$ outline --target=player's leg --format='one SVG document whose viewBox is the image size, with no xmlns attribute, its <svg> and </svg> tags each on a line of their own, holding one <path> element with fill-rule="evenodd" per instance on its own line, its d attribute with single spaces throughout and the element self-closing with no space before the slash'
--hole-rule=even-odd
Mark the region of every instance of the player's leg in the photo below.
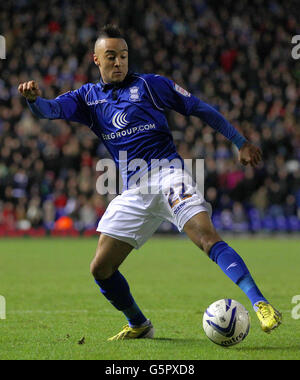
<svg viewBox="0 0 300 380">
<path fill-rule="evenodd" d="M 91 265 L 91 270 L 102 292 L 106 297 L 116 308 L 124 313 L 129 323 L 120 333 L 109 340 L 124 339 L 149 338 L 153 338 L 154 330 L 152 324 L 143 314 L 137 305 L 130 293 L 128 283 L 118 270 L 118 268 L 132 250 L 133 248 L 138 249 L 149 239 L 161 223 L 160 218 L 155 218 L 149 210 L 149 206 L 153 200 L 151 195 L 145 196 L 135 189 L 125 191 L 111 201 L 96 230 L 101 233 L 98 245 L 96 255 Z"/>
<path fill-rule="evenodd" d="M 129 324 L 126 331 L 122 331 L 121 337 L 117 339 L 128 339 L 129 337 L 141 337 L 141 335 L 147 333 L 151 324 L 146 318 L 141 311 L 131 295 L 129 286 L 123 275 L 119 272 L 118 268 L 126 258 L 133 248 L 130 244 L 106 235 L 101 233 L 99 240 L 95 257 L 92 262 L 90 268 L 96 282 L 100 288 L 101 292 L 115 308 L 123 313 L 127 319 Z"/>
<path fill-rule="evenodd" d="M 127 243 L 104 234 L 100 234 L 97 247 L 95 256 L 90 266 L 91 272 L 96 280 L 102 281 L 107 279 L 113 275 L 113 273 L 117 271 L 119 267 L 133 249 L 131 245 Z"/>
<path fill-rule="evenodd" d="M 216 231 L 207 212 L 201 212 L 192 217 L 184 226 L 184 230 L 191 240 L 211 258 L 233 282 L 240 286 L 246 293 L 253 305 L 258 302 L 261 301 L 267 302 L 255 284 L 250 275 L 248 268 L 240 256 L 226 243 L 222 239 Z M 247 279 L 247 283 L 243 284 L 245 279 Z"/>
<path fill-rule="evenodd" d="M 222 239 L 215 229 L 207 212 L 198 213 L 190 219 L 188 221 L 184 226 L 184 231 L 188 236 L 201 250 L 205 252 L 209 255 L 210 250 L 212 246 L 218 242 L 222 241 Z"/>
<path fill-rule="evenodd" d="M 236 251 L 223 241 L 216 231 L 207 212 L 202 212 L 193 216 L 184 226 L 184 230 L 191 240 L 211 258 L 233 282 L 237 284 L 245 293 L 251 302 L 261 322 L 262 327 L 264 331 L 268 332 L 279 325 L 281 320 L 281 315 L 269 303 L 262 294 L 253 279 L 247 267 L 242 258 L 238 255 Z"/>
</svg>

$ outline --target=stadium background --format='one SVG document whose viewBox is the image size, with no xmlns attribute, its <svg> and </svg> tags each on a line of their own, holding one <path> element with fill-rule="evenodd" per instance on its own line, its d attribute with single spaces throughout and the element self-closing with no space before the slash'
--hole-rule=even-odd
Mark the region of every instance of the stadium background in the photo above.
<svg viewBox="0 0 300 380">
<path fill-rule="evenodd" d="M 293 1 L 222 1 L 187 0 L 89 1 L 62 1 L 8 0 L 0 4 L 0 34 L 6 38 L 7 50 L 6 60 L 0 62 L 0 235 L 16 236 L 25 234 L 42 235 L 49 232 L 54 235 L 64 234 L 58 221 L 72 224 L 69 234 L 94 234 L 96 225 L 112 197 L 97 195 L 95 184 L 99 173 L 94 169 L 99 159 L 109 157 L 104 147 L 87 127 L 59 120 L 54 121 L 36 120 L 17 91 L 18 84 L 33 79 L 38 82 L 45 98 L 52 98 L 87 83 L 99 81 L 99 72 L 92 60 L 93 47 L 100 28 L 108 22 L 119 24 L 125 33 L 129 44 L 131 69 L 141 72 L 153 72 L 167 76 L 219 110 L 237 129 L 263 150 L 264 161 L 257 169 L 241 167 L 237 162 L 236 151 L 232 144 L 196 118 L 187 118 L 173 112 L 168 113 L 169 123 L 179 152 L 183 158 L 205 158 L 205 196 L 214 208 L 213 220 L 217 228 L 226 231 L 243 232 L 272 231 L 293 232 L 300 231 L 300 103 L 299 98 L 300 62 L 291 58 L 292 36 L 300 33 L 296 18 L 300 7 Z M 175 231 L 169 224 L 162 224 L 161 231 Z"/>
</svg>

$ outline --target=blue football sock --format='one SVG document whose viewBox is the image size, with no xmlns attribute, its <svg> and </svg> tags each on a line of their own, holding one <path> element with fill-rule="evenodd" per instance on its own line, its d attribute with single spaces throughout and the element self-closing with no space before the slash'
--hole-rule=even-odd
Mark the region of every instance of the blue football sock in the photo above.
<svg viewBox="0 0 300 380">
<path fill-rule="evenodd" d="M 126 280 L 122 274 L 117 270 L 110 278 L 103 280 L 95 280 L 99 287 L 101 292 L 116 309 L 123 312 L 129 323 L 131 327 L 140 325 L 146 322 L 147 320 L 135 302 L 130 292 L 129 286 Z"/>
<path fill-rule="evenodd" d="M 247 296 L 254 307 L 257 302 L 260 301 L 268 302 L 263 296 L 254 281 L 246 265 L 242 259 L 228 244 L 223 241 L 221 241 L 214 244 L 211 249 L 209 253 L 209 257 L 216 263 L 217 263 L 224 273 L 235 283 L 241 288 Z"/>
<path fill-rule="evenodd" d="M 256 304 L 260 301 L 268 302 L 264 297 L 258 288 L 254 281 L 250 273 L 241 278 L 237 284 L 244 292 L 247 296 L 251 302 L 256 312 L 257 309 L 255 305 Z"/>
</svg>

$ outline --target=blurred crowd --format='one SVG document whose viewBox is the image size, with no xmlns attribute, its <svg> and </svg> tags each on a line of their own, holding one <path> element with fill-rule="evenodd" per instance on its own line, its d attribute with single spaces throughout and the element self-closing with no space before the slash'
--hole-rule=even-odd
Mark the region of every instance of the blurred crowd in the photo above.
<svg viewBox="0 0 300 380">
<path fill-rule="evenodd" d="M 262 0 L 220 1 L 212 0 L 107 0 L 91 1 L 67 0 L 40 2 L 33 0 L 8 0 L 0 3 L 0 34 L 6 38 L 6 59 L 0 61 L 0 228 L 24 230 L 41 226 L 51 231 L 63 217 L 77 230 L 94 229 L 112 197 L 97 194 L 95 184 L 100 173 L 95 170 L 99 159 L 109 157 L 105 147 L 87 127 L 72 122 L 36 120 L 17 91 L 18 84 L 32 79 L 38 82 L 44 98 L 52 99 L 64 92 L 78 88 L 85 83 L 99 81 L 99 72 L 92 60 L 93 47 L 100 28 L 107 23 L 117 23 L 125 33 L 130 48 L 130 66 L 134 71 L 164 74 L 217 109 L 243 134 L 263 150 L 263 161 L 257 169 L 238 165 L 236 148 L 222 136 L 195 117 L 187 118 L 174 112 L 168 112 L 168 118 L 177 148 L 183 158 L 205 158 L 205 197 L 213 206 L 215 223 L 218 228 L 239 231 L 281 230 L 285 231 L 300 230 L 300 62 L 291 57 L 291 37 L 300 33 L 296 18 L 299 7 L 296 1 Z M 172 228 L 164 223 L 162 229 Z"/>
</svg>

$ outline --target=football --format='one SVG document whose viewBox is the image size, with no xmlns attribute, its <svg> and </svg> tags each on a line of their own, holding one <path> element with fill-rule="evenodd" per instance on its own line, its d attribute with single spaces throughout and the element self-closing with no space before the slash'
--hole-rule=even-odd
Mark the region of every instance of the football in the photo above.
<svg viewBox="0 0 300 380">
<path fill-rule="evenodd" d="M 235 300 L 229 299 L 221 299 L 211 304 L 206 310 L 203 316 L 203 328 L 206 335 L 213 343 L 223 346 L 231 346 L 241 342 L 247 337 L 250 327 L 250 317 L 248 312 L 244 306 Z"/>
</svg>

